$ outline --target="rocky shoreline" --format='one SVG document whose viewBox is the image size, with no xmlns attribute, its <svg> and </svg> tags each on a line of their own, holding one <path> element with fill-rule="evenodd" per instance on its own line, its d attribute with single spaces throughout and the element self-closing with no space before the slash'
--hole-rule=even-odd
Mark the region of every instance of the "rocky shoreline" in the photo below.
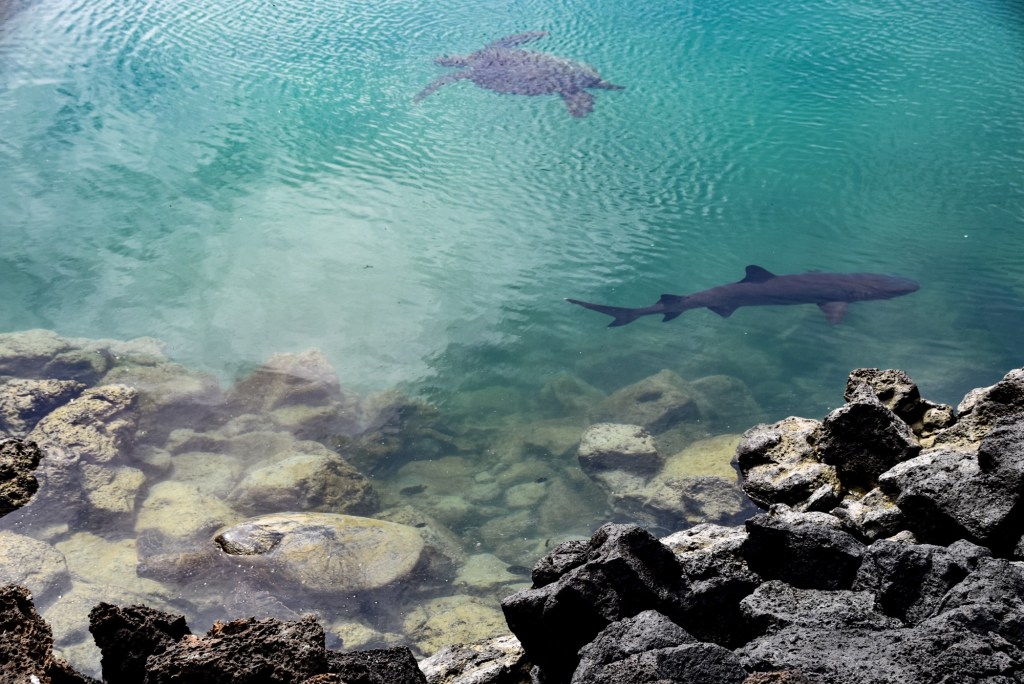
<svg viewBox="0 0 1024 684">
<path fill-rule="evenodd" d="M 900 371 L 854 370 L 848 381 L 844 404 L 820 421 L 792 417 L 733 436 L 709 428 L 732 402 L 759 411 L 742 384 L 724 375 L 688 382 L 666 371 L 607 396 L 569 377 L 543 390 L 557 421 L 531 427 L 532 439 L 493 471 L 462 483 L 463 497 L 442 492 L 421 467 L 459 472 L 471 433 L 440 423 L 422 403 L 394 396 L 367 401 L 341 389 L 329 364 L 315 353 L 276 356 L 225 393 L 209 378 L 170 364 L 150 342 L 69 342 L 44 331 L 0 337 L 0 433 L 0 509 L 19 530 L 0 535 L 0 621 L 10 626 L 0 640 L 1 681 L 94 682 L 54 655 L 54 634 L 32 604 L 71 603 L 88 616 L 88 628 L 57 648 L 88 640 L 100 648 L 104 681 L 389 682 L 508 684 L 523 682 L 1021 682 L 1024 670 L 1024 369 L 968 394 L 956 409 L 922 399 L 912 380 Z M 581 507 L 586 487 L 608 522 L 588 539 L 571 538 L 537 552 L 529 583 L 499 557 L 530 552 L 521 546 L 473 555 L 450 534 L 467 515 L 490 515 L 499 540 L 526 516 L 556 515 L 558 498 Z M 352 609 L 390 603 L 393 611 L 412 615 L 424 603 L 449 622 L 416 617 L 441 637 L 406 649 L 402 637 Z M 83 569 L 66 569 L 101 552 L 112 558 L 114 580 L 124 586 L 115 606 Z M 197 585 L 211 589 L 187 599 L 218 620 L 206 635 L 193 635 L 176 606 Z M 67 523 L 80 518 L 102 521 L 117 533 L 74 532 Z M 445 598 L 441 587 L 456 576 L 466 598 Z M 730 480 L 732 455 L 742 476 L 742 491 Z M 574 463 L 561 474 L 550 469 L 559 459 Z M 153 474 L 179 471 L 193 474 L 162 480 Z M 324 618 L 349 611 L 342 624 Z M 485 503 L 501 499 L 508 514 Z"/>
</svg>

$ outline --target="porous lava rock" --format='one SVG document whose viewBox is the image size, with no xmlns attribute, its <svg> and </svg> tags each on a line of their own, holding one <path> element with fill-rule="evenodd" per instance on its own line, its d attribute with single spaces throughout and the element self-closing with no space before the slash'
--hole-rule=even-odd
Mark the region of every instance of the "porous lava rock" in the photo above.
<svg viewBox="0 0 1024 684">
<path fill-rule="evenodd" d="M 184 637 L 191 634 L 183 616 L 171 615 L 140 605 L 136 605 L 123 608 L 106 603 L 100 603 L 89 612 L 89 630 L 102 654 L 101 663 L 103 678 L 106 684 L 135 684 L 145 680 L 147 660 L 153 654 L 162 652 L 172 647 Z"/>
<path fill-rule="evenodd" d="M 504 599 L 501 604 L 509 627 L 521 642 L 529 659 L 556 681 L 569 680 L 578 663 L 578 650 L 611 623 L 653 608 L 671 618 L 681 615 L 680 593 L 685 588 L 680 566 L 673 553 L 645 530 L 636 525 L 609 524 L 600 527 L 584 548 L 574 544 L 569 550 L 570 555 L 579 554 L 567 563 L 557 562 L 567 570 L 555 579 L 551 573 L 534 573 L 549 582 L 516 593 Z M 555 548 L 560 554 L 566 550 Z"/>
<path fill-rule="evenodd" d="M 752 570 L 765 579 L 778 579 L 799 588 L 839 590 L 851 588 L 866 546 L 854 537 L 841 529 L 841 522 L 835 517 L 822 513 L 803 513 L 793 512 L 780 505 L 768 513 L 755 516 L 746 521 L 747 538 L 743 546 L 743 556 Z"/>
<path fill-rule="evenodd" d="M 580 663 L 573 675 L 571 684 L 657 684 L 663 682 L 682 682 L 728 684 L 741 684 L 747 674 L 731 651 L 715 644 L 700 642 L 666 617 L 656 611 L 650 610 L 629 618 L 612 623 L 598 634 L 594 640 L 580 650 Z"/>
<path fill-rule="evenodd" d="M 34 474 L 43 455 L 35 442 L 25 442 L 15 439 L 1 439 L 0 444 L 0 517 L 26 505 L 38 489 L 38 482 Z"/>
<path fill-rule="evenodd" d="M 53 655 L 53 631 L 37 612 L 28 589 L 15 585 L 0 586 L 0 682 L 51 684 L 99 684 L 96 681 L 77 672 L 62 659 Z"/>
</svg>

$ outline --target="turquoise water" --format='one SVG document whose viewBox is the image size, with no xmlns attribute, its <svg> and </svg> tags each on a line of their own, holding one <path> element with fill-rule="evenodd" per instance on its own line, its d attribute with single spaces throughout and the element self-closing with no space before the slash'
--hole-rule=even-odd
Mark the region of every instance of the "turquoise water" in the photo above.
<svg viewBox="0 0 1024 684">
<path fill-rule="evenodd" d="M 276 352 L 323 349 L 345 385 L 363 393 L 398 386 L 474 418 L 473 398 L 500 387 L 502 401 L 479 404 L 481 422 L 502 411 L 543 418 L 536 398 L 545 382 L 565 371 L 608 392 L 667 367 L 690 379 L 724 372 L 745 382 L 770 418 L 797 413 L 817 417 L 840 402 L 845 375 L 857 366 L 907 369 L 930 399 L 951 402 L 1021 364 L 1024 325 L 1024 7 L 1010 0 L 972 0 L 956 3 L 851 0 L 707 2 L 377 2 L 20 0 L 0 6 L 0 332 L 49 327 L 62 335 L 111 338 L 158 337 L 175 360 L 231 380 Z M 662 292 L 684 294 L 740 279 L 748 263 L 786 274 L 810 270 L 884 272 L 914 278 L 922 288 L 908 297 L 853 305 L 844 323 L 832 327 L 815 307 L 743 308 L 727 320 L 700 309 L 664 325 L 652 317 L 609 331 L 606 318 L 562 302 L 564 296 L 633 307 L 653 303 Z M 589 63 L 625 91 L 597 91 L 593 114 L 573 119 L 559 98 L 503 95 L 460 81 L 414 105 L 413 95 L 447 70 L 432 63 L 437 55 L 470 52 L 499 37 L 535 29 L 551 34 L 525 47 Z M 737 414 L 736 432 L 750 424 Z"/>
<path fill-rule="evenodd" d="M 868 365 L 905 367 L 934 394 L 951 397 L 1020 363 L 1021 297 L 1024 286 L 1024 11 L 1017 2 L 989 0 L 943 5 L 895 2 L 672 2 L 584 4 L 552 1 L 514 3 L 402 2 L 36 2 L 10 5 L 0 25 L 0 288 L 0 330 L 48 327 L 66 335 L 161 338 L 173 358 L 228 377 L 278 351 L 321 347 L 337 366 L 343 382 L 359 390 L 404 385 L 443 393 L 459 386 L 499 382 L 529 388 L 558 369 L 572 370 L 605 386 L 616 386 L 668 365 L 690 375 L 729 371 L 785 413 L 787 386 L 825 387 L 831 397 L 849 368 Z M 921 280 L 921 291 L 909 298 L 857 305 L 842 326 L 829 327 L 814 308 L 743 310 L 727 321 L 701 310 L 664 326 L 649 318 L 626 329 L 606 331 L 602 317 L 562 303 L 564 296 L 629 305 L 649 304 L 662 292 L 686 293 L 738 279 L 749 262 L 783 273 L 813 270 L 891 272 Z M 589 63 L 626 91 L 596 91 L 596 110 L 584 120 L 568 116 L 560 98 L 503 96 L 461 81 L 414 105 L 411 97 L 444 70 L 431 62 L 436 55 L 471 51 L 498 37 L 526 30 L 548 30 L 551 36 L 527 46 Z"/>
</svg>

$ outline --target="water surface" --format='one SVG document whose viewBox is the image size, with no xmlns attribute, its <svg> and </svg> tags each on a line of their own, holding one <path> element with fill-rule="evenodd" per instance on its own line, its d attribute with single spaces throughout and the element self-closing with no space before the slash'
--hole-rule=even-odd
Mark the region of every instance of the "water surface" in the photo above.
<svg viewBox="0 0 1024 684">
<path fill-rule="evenodd" d="M 546 417 L 536 401 L 543 383 L 567 371 L 608 392 L 667 367 L 690 379 L 724 372 L 742 380 L 771 418 L 797 413 L 818 417 L 841 400 L 843 378 L 855 366 L 901 367 L 911 373 L 930 399 L 951 402 L 1020 364 L 1024 314 L 1024 10 L 1010 0 L 972 0 L 950 4 L 847 0 L 719 2 L 487 2 L 91 1 L 5 4 L 0 24 L 0 331 L 45 327 L 64 335 L 109 338 L 158 337 L 172 358 L 230 381 L 276 352 L 321 348 L 335 365 L 344 386 L 364 393 L 398 386 L 460 412 L 461 421 L 493 419 L 494 401 L 473 412 L 470 392 L 501 391 L 499 406 L 523 423 Z M 695 310 L 666 325 L 652 318 L 609 331 L 604 317 L 563 303 L 563 296 L 633 307 L 740 279 L 748 263 L 786 274 L 808 270 L 884 272 L 914 278 L 922 289 L 909 297 L 854 305 L 843 324 L 831 327 L 815 307 L 741 309 L 729 319 Z M 445 70 L 431 62 L 437 55 L 470 52 L 499 37 L 532 29 L 551 33 L 528 47 L 589 63 L 626 91 L 597 91 L 594 113 L 575 120 L 558 97 L 504 96 L 461 81 L 414 105 L 412 96 Z"/>
</svg>

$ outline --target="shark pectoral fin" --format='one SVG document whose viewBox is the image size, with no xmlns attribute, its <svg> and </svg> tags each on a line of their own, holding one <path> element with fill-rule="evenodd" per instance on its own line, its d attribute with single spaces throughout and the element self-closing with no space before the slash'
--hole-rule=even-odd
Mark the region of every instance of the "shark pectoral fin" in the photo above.
<svg viewBox="0 0 1024 684">
<path fill-rule="evenodd" d="M 827 302 L 818 305 L 819 307 L 826 316 L 829 323 L 834 325 L 840 323 L 844 318 L 848 308 L 848 302 Z"/>
<path fill-rule="evenodd" d="M 667 322 L 673 320 L 682 314 L 681 310 L 676 312 L 665 313 L 663 317 L 662 322 Z"/>
<path fill-rule="evenodd" d="M 724 318 L 728 318 L 733 314 L 737 307 L 719 306 L 715 306 L 713 307 L 708 307 L 710 310 Z"/>
<path fill-rule="evenodd" d="M 580 118 L 585 116 L 593 110 L 594 102 L 594 96 L 585 90 L 580 90 L 573 92 L 563 92 L 561 95 L 565 103 L 570 114 L 575 117 Z"/>
</svg>

